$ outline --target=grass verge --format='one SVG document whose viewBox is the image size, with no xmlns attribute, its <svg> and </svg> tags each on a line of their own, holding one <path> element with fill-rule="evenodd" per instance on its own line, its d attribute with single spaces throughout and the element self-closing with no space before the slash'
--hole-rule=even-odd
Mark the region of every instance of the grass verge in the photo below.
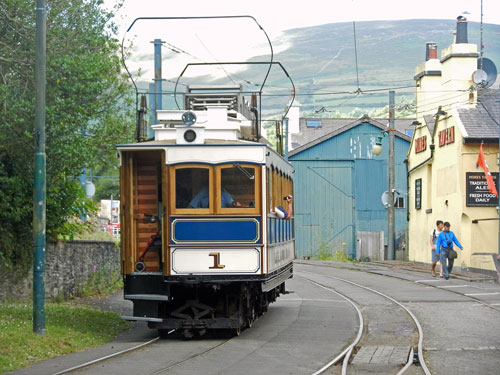
<svg viewBox="0 0 500 375">
<path fill-rule="evenodd" d="M 344 262 L 354 263 L 355 261 L 347 256 L 342 250 L 337 251 L 332 254 L 331 254 L 327 251 L 323 251 L 320 249 L 317 256 L 317 260 L 325 261 L 329 261 Z"/>
<path fill-rule="evenodd" d="M 15 303 L 0 303 L 0 373 L 10 371 L 27 366 L 38 361 L 88 348 L 95 347 L 110 341 L 120 332 L 128 328 L 130 324 L 119 319 L 117 314 L 98 310 L 85 306 L 76 306 L 65 303 L 46 303 L 45 307 L 46 323 L 46 336 L 42 337 L 32 332 L 32 320 L 33 308 L 31 304 Z"/>
</svg>

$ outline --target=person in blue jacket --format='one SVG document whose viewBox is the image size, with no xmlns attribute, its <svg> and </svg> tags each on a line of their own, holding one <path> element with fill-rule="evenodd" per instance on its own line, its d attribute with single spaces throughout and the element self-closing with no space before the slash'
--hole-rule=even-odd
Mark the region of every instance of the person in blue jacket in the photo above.
<svg viewBox="0 0 500 375">
<path fill-rule="evenodd" d="M 207 186 L 203 186 L 197 194 L 191 201 L 189 204 L 189 207 L 194 208 L 209 208 L 209 190 Z M 226 189 L 222 188 L 221 191 L 221 207 L 224 208 L 237 207 L 241 207 L 240 203 L 235 201 L 232 197 L 227 191 Z"/>
<path fill-rule="evenodd" d="M 450 231 L 450 226 L 451 226 L 449 222 L 444 222 L 444 230 L 439 234 L 436 245 L 436 254 L 439 255 L 443 273 L 445 279 L 448 280 L 454 264 L 454 259 L 448 259 L 449 250 L 453 248 L 453 242 L 463 251 L 463 247 L 458 240 L 452 231 Z"/>
</svg>

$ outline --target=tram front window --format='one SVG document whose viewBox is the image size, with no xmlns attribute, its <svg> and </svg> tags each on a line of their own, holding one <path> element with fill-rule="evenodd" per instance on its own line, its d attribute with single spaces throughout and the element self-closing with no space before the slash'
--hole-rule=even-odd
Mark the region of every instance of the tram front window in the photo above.
<svg viewBox="0 0 500 375">
<path fill-rule="evenodd" d="M 176 170 L 176 208 L 209 208 L 209 170 L 205 168 L 182 168 Z"/>
<path fill-rule="evenodd" d="M 237 163 L 230 167 L 221 169 L 221 208 L 255 207 L 255 168 L 251 167 L 243 167 Z"/>
</svg>

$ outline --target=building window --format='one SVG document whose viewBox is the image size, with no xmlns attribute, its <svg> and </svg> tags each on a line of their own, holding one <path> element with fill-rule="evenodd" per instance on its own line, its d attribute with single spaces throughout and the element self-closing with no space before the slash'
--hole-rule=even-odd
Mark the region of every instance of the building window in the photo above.
<svg viewBox="0 0 500 375">
<path fill-rule="evenodd" d="M 396 197 L 395 200 L 395 208 L 405 208 L 405 201 L 404 197 Z"/>
<path fill-rule="evenodd" d="M 306 120 L 306 126 L 309 128 L 318 128 L 322 127 L 321 121 L 319 120 Z"/>
</svg>

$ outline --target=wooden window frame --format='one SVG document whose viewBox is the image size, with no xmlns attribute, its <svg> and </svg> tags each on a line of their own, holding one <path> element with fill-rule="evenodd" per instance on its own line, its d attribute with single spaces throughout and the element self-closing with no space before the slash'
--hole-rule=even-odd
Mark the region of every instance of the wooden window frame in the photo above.
<svg viewBox="0 0 500 375">
<path fill-rule="evenodd" d="M 262 176 L 262 166 L 253 164 L 244 163 L 240 163 L 240 166 L 244 168 L 252 168 L 255 170 L 254 187 L 254 207 L 237 207 L 225 208 L 221 207 L 221 170 L 227 168 L 234 168 L 233 163 L 215 165 L 215 214 L 234 215 L 257 215 L 261 213 L 261 195 L 262 185 L 261 180 Z"/>
<path fill-rule="evenodd" d="M 170 202 L 171 214 L 176 215 L 209 215 L 213 213 L 214 209 L 213 205 L 215 201 L 214 192 L 214 171 L 213 166 L 204 164 L 196 164 L 183 164 L 171 166 L 169 168 L 169 174 L 171 182 L 169 188 L 169 194 Z M 175 203 L 176 201 L 176 171 L 180 169 L 186 169 L 189 168 L 208 169 L 209 173 L 209 208 L 177 208 Z"/>
</svg>

